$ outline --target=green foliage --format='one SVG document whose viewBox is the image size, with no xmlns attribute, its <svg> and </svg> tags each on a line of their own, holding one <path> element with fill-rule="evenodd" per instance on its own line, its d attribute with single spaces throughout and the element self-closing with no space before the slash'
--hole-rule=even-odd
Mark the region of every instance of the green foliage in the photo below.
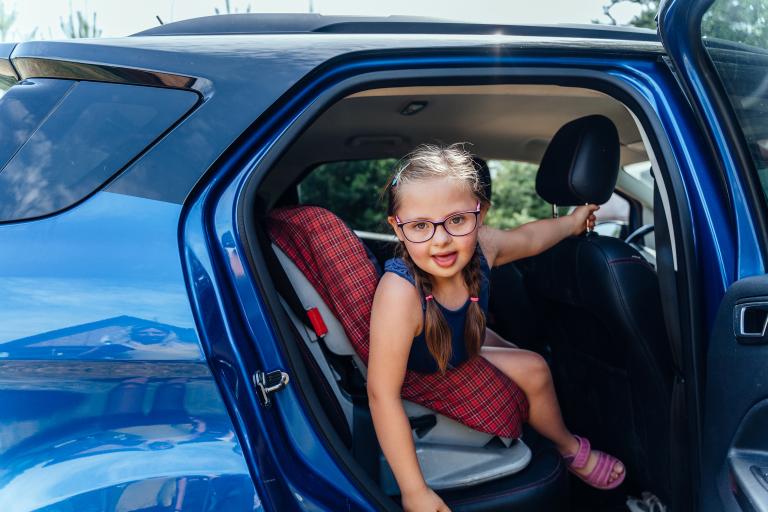
<svg viewBox="0 0 768 512">
<path fill-rule="evenodd" d="M 538 197 L 535 190 L 535 178 L 538 166 L 530 163 L 507 161 L 489 161 L 492 178 L 492 206 L 486 218 L 485 223 L 491 226 L 504 229 L 512 228 L 534 220 L 551 217 L 551 206 Z"/>
<path fill-rule="evenodd" d="M 299 196 L 301 204 L 313 204 L 327 208 L 349 223 L 355 229 L 383 233 L 390 232 L 386 220 L 386 202 L 380 199 L 383 190 L 394 169 L 397 160 L 392 159 L 370 160 L 335 162 L 318 166 L 299 186 Z"/>
<path fill-rule="evenodd" d="M 329 209 L 347 221 L 355 229 L 383 233 L 390 233 L 386 220 L 386 201 L 379 198 L 394 169 L 396 159 L 336 162 L 320 165 L 299 185 L 300 203 L 305 204 L 315 204 Z M 486 224 L 501 228 L 511 228 L 536 219 L 550 217 L 551 207 L 538 197 L 535 191 L 536 165 L 526 163 L 493 161 L 490 165 L 493 178 L 493 188 L 492 207 L 486 219 Z"/>
<path fill-rule="evenodd" d="M 70 13 L 67 20 L 60 18 L 60 25 L 61 29 L 67 37 L 74 39 L 79 38 L 96 38 L 101 36 L 102 30 L 97 28 L 96 23 L 97 16 L 95 11 L 90 22 L 83 13 L 79 10 L 73 15 L 70 4 Z"/>
<path fill-rule="evenodd" d="M 718 38 L 759 47 L 764 49 L 768 47 L 768 0 L 718 0 L 710 8 L 702 20 L 702 35 L 713 38 Z"/>
</svg>

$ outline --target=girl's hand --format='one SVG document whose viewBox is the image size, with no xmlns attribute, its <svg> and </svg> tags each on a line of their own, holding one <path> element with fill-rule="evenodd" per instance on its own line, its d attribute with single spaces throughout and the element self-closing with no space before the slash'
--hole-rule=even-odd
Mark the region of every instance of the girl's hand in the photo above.
<svg viewBox="0 0 768 512">
<path fill-rule="evenodd" d="M 600 208 L 598 205 L 592 204 L 579 206 L 566 217 L 571 220 L 574 225 L 571 235 L 578 235 L 585 231 L 588 225 L 590 228 L 594 228 L 596 219 L 594 212 Z"/>
<path fill-rule="evenodd" d="M 417 491 L 413 491 L 409 493 L 403 493 L 402 498 L 402 505 L 405 512 L 450 512 L 449 508 L 437 494 L 428 487 L 422 489 Z"/>
</svg>

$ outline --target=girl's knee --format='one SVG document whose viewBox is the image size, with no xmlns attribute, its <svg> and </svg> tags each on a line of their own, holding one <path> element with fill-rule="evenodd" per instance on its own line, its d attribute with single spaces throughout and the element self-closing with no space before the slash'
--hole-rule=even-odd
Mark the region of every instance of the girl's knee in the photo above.
<svg viewBox="0 0 768 512">
<path fill-rule="evenodd" d="M 533 352 L 528 352 L 526 355 L 526 359 L 525 364 L 526 368 L 525 372 L 528 376 L 531 387 L 538 389 L 548 386 L 551 382 L 552 378 L 549 366 L 545 359 L 537 353 Z"/>
</svg>

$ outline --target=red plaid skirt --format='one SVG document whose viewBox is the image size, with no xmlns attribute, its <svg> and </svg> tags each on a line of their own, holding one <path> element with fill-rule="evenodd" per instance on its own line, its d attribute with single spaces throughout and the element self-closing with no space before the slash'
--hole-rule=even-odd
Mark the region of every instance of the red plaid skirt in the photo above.
<svg viewBox="0 0 768 512">
<path fill-rule="evenodd" d="M 268 226 L 271 239 L 298 267 L 341 323 L 355 351 L 368 364 L 370 318 L 373 298 L 378 281 L 378 277 L 361 241 L 337 216 L 322 208 L 311 206 L 300 206 L 274 210 L 270 215 Z M 485 359 L 478 356 L 445 373 L 424 374 L 408 371 L 401 392 L 402 397 L 460 422 L 476 430 L 504 437 L 520 437 L 522 424 L 528 417 L 528 402 L 522 390 L 510 379 Z"/>
</svg>

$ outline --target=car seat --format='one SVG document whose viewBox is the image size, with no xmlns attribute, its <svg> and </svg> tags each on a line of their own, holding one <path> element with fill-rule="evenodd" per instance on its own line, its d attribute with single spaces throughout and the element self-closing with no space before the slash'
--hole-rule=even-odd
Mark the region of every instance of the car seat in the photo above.
<svg viewBox="0 0 768 512">
<path fill-rule="evenodd" d="M 360 390 L 364 388 L 370 310 L 378 278 L 362 243 L 340 219 L 327 210 L 312 205 L 277 209 L 270 213 L 267 226 L 279 267 L 270 271 L 284 273 L 290 283 L 290 290 L 279 290 L 288 314 L 302 338 L 302 342 L 331 390 L 353 438 L 376 442 L 369 422 L 361 421 L 360 415 L 370 416 L 366 406 L 361 407 Z M 431 409 L 404 399 L 404 407 L 411 422 L 419 461 L 427 483 L 462 510 L 491 510 L 498 506 L 549 506 L 559 510 L 567 500 L 567 489 L 561 460 L 551 446 L 540 442 L 540 454 L 533 458 L 529 447 L 521 439 L 505 438 L 470 428 L 454 419 L 457 414 L 438 401 L 431 403 Z M 528 406 L 514 403 L 506 396 L 508 379 L 483 359 L 473 363 L 472 372 L 451 383 L 452 388 L 463 393 L 488 393 L 487 410 L 511 419 L 510 408 Z M 398 489 L 384 458 L 378 451 L 357 450 L 356 458 L 377 456 L 374 470 L 384 491 L 395 495 Z M 507 430 L 516 438 L 521 434 L 519 421 Z M 441 386 L 439 382 L 423 379 L 422 384 Z M 356 378 L 363 381 L 363 387 L 350 382 Z M 370 467 L 370 460 L 361 460 L 361 464 Z M 417 374 L 405 378 L 420 378 Z"/>
<path fill-rule="evenodd" d="M 539 308 L 554 320 L 549 322 L 554 373 L 565 420 L 573 431 L 590 437 L 595 446 L 619 456 L 626 465 L 628 485 L 653 492 L 665 501 L 669 495 L 669 427 L 673 365 L 661 307 L 658 279 L 652 266 L 632 247 L 621 240 L 592 232 L 567 238 L 549 250 L 529 260 L 525 270 Z M 537 192 L 545 201 L 560 206 L 573 206 L 589 203 L 603 204 L 613 193 L 619 170 L 619 142 L 616 128 L 608 118 L 596 115 L 578 119 L 563 126 L 552 139 L 542 160 L 536 179 Z"/>
</svg>

